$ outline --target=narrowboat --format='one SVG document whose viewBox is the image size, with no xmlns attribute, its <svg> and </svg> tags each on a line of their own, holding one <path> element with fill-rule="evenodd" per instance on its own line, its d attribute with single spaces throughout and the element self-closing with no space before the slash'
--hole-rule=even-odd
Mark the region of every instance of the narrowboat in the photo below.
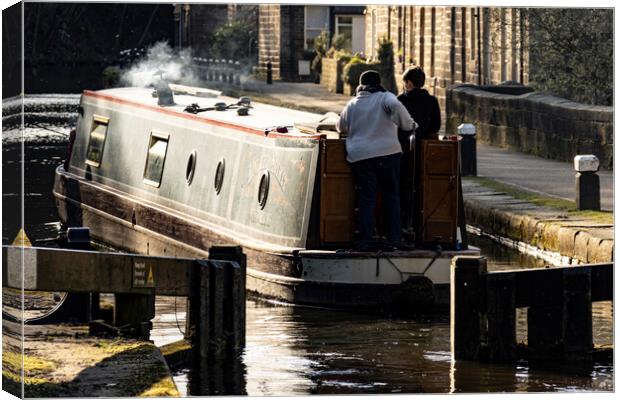
<svg viewBox="0 0 620 400">
<path fill-rule="evenodd" d="M 446 140 L 431 141 L 425 150 L 430 163 L 445 160 L 426 173 L 425 183 L 434 195 L 421 202 L 428 209 L 417 248 L 407 250 L 364 252 L 351 250 L 355 235 L 355 196 L 351 173 L 345 158 L 344 140 L 334 129 L 334 116 L 326 116 L 251 102 L 249 98 L 230 98 L 208 89 L 162 84 L 156 89 L 131 87 L 82 92 L 77 125 L 71 135 L 67 160 L 55 170 L 54 194 L 61 222 L 67 226 L 88 226 L 92 238 L 126 251 L 154 255 L 207 257 L 210 246 L 221 244 L 239 244 L 247 256 L 247 290 L 261 296 L 299 304 L 386 310 L 414 306 L 429 298 L 438 305 L 449 301 L 450 263 L 454 255 L 478 255 L 478 249 L 469 247 L 457 238 L 464 225 L 459 223 L 458 142 Z"/>
</svg>

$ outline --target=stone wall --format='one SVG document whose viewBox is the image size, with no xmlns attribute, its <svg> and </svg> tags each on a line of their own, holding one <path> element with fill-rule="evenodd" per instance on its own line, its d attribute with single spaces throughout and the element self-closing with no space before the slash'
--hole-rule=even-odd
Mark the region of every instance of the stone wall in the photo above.
<svg viewBox="0 0 620 400">
<path fill-rule="evenodd" d="M 342 77 L 343 67 L 343 63 L 334 58 L 328 58 L 324 57 L 322 60 L 321 78 L 320 83 L 327 88 L 330 92 L 339 93 L 343 93 L 343 82 Z"/>
<path fill-rule="evenodd" d="M 266 74 L 267 64 L 271 60 L 273 72 L 273 79 L 280 79 L 280 22 L 281 18 L 280 13 L 280 5 L 274 4 L 259 4 L 258 49 L 258 64 L 257 69 L 264 74 Z"/>
<path fill-rule="evenodd" d="M 455 133 L 458 125 L 464 122 L 473 123 L 477 129 L 477 140 L 483 143 L 502 147 L 506 147 L 547 158 L 571 162 L 576 154 L 595 154 L 600 160 L 602 168 L 613 169 L 613 107 L 585 105 L 539 92 L 534 92 L 518 95 L 498 93 L 469 85 L 459 85 L 448 90 L 446 105 L 446 133 Z"/>
<path fill-rule="evenodd" d="M 266 74 L 267 64 L 271 60 L 273 71 L 273 79 L 300 80 L 298 72 L 298 61 L 302 59 L 305 46 L 304 41 L 304 6 L 260 4 L 259 9 L 258 44 L 259 48 L 257 69 L 260 74 Z"/>
<path fill-rule="evenodd" d="M 280 35 L 280 77 L 285 80 L 292 81 L 300 80 L 298 69 L 298 61 L 303 59 L 303 53 L 305 45 L 304 40 L 304 27 L 305 15 L 304 6 L 281 5 Z"/>
</svg>

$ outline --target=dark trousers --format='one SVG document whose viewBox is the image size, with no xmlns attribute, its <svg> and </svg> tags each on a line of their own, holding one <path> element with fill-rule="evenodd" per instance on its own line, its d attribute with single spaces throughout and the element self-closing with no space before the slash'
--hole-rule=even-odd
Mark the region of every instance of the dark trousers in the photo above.
<svg viewBox="0 0 620 400">
<path fill-rule="evenodd" d="M 351 163 L 352 171 L 355 183 L 358 212 L 359 241 L 363 244 L 372 241 L 375 223 L 374 214 L 376 203 L 377 191 L 381 190 L 382 198 L 384 222 L 387 239 L 391 244 L 400 244 L 402 235 L 400 208 L 400 195 L 399 190 L 401 153 L 373 158 Z"/>
</svg>

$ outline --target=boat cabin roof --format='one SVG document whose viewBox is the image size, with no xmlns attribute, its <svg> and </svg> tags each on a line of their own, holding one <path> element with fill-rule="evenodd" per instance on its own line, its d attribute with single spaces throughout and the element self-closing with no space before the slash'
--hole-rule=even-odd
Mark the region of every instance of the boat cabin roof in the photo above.
<svg viewBox="0 0 620 400">
<path fill-rule="evenodd" d="M 237 108 L 233 106 L 223 111 L 212 110 L 202 111 L 195 114 L 185 111 L 186 107 L 196 103 L 199 108 L 210 108 L 222 102 L 228 105 L 236 105 L 239 99 L 222 95 L 218 92 L 207 89 L 202 92 L 198 92 L 186 90 L 174 90 L 174 105 L 166 106 L 160 106 L 152 88 L 126 87 L 92 91 L 85 91 L 84 96 L 99 98 L 136 107 L 150 109 L 208 123 L 222 124 L 233 127 L 235 126 L 251 133 L 280 137 L 318 139 L 320 134 L 303 133 L 294 124 L 308 124 L 317 123 L 323 115 L 264 104 L 252 102 L 248 115 L 242 116 L 238 115 Z M 278 127 L 286 127 L 286 133 L 275 129 Z M 180 89 L 180 85 L 171 85 Z"/>
</svg>

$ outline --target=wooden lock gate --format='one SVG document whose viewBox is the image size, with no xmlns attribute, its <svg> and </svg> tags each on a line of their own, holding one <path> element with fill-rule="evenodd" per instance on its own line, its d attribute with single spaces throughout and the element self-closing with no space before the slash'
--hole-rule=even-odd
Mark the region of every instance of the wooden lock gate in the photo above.
<svg viewBox="0 0 620 400">
<path fill-rule="evenodd" d="M 186 335 L 192 345 L 196 356 L 207 358 L 222 352 L 238 351 L 245 343 L 245 289 L 246 257 L 239 246 L 215 246 L 210 248 L 208 260 L 148 256 L 134 254 L 13 246 L 2 246 L 2 270 L 3 286 L 16 289 L 78 293 L 115 293 L 117 304 L 130 310 L 115 310 L 116 315 L 144 311 L 143 301 L 157 295 L 188 297 L 189 302 Z M 154 315 L 147 315 L 145 319 L 150 320 Z"/>
<path fill-rule="evenodd" d="M 454 257 L 451 269 L 451 343 L 453 358 L 457 360 L 475 360 L 502 363 L 514 362 L 523 357 L 528 361 L 592 362 L 595 355 L 609 356 L 609 351 L 596 352 L 593 345 L 592 324 L 592 302 L 613 300 L 613 263 L 488 272 L 485 257 Z M 527 307 L 527 347 L 518 347 L 516 341 L 516 311 L 517 307 Z"/>
</svg>

